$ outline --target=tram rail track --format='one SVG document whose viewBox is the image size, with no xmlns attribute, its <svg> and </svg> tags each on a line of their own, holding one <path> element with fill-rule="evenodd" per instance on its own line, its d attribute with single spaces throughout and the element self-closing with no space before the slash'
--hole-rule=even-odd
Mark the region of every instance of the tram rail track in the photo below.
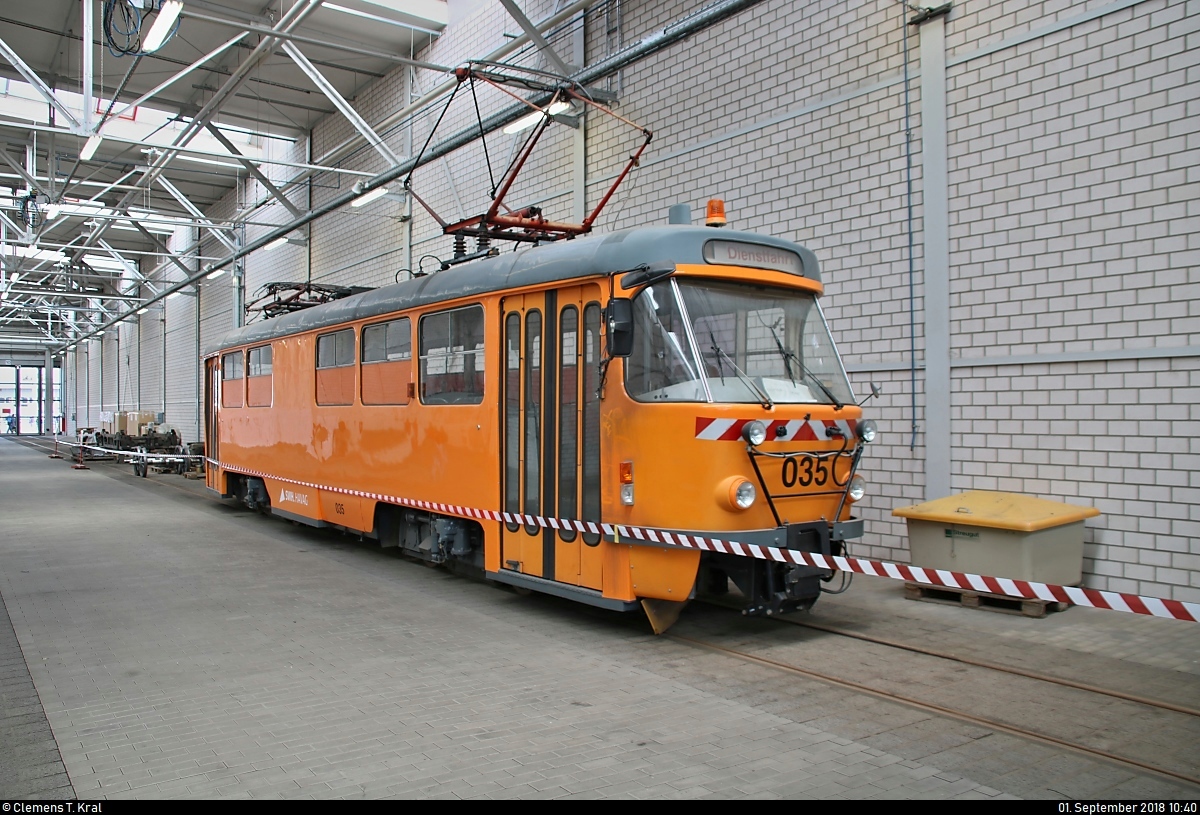
<svg viewBox="0 0 1200 815">
<path fill-rule="evenodd" d="M 744 661 L 901 704 L 926 712 L 986 728 L 1020 738 L 1067 750 L 1186 783 L 1200 789 L 1200 775 L 1184 772 L 1073 740 L 947 705 L 916 698 L 910 695 L 771 658 L 679 633 L 666 633 L 665 637 L 688 646 L 721 654 Z M 794 624 L 930 657 L 1050 683 L 1075 690 L 1112 697 L 1123 701 L 1193 717 L 1200 717 L 1200 711 L 1160 700 L 1149 699 L 1084 683 L 994 663 L 938 652 L 934 650 L 841 630 L 834 627 L 798 622 Z"/>
<path fill-rule="evenodd" d="M 918 698 L 905 693 L 839 676 L 679 633 L 667 633 L 666 638 L 694 647 L 821 682 L 903 705 L 935 715 L 956 720 L 1019 738 L 1044 744 L 1178 781 L 1200 789 L 1200 774 L 1193 771 L 1183 771 L 1073 740 L 953 706 Z M 957 663 L 982 670 L 1008 674 L 1089 694 L 1102 696 L 1128 703 L 1193 718 L 1200 718 L 1200 710 L 1186 705 L 1146 697 L 1071 679 L 986 660 L 945 652 L 919 645 L 818 623 L 782 617 L 778 621 L 928 658 Z M 20 439 L 19 441 L 37 449 L 52 450 L 43 439 Z"/>
<path fill-rule="evenodd" d="M 1131 694 L 1114 689 L 1003 664 L 945 652 L 916 645 L 845 630 L 832 626 L 781 617 L 776 619 L 781 622 L 872 643 L 969 665 L 1024 677 L 1114 698 L 1200 718 L 1200 709 L 1177 704 L 1164 700 Z"/>
</svg>

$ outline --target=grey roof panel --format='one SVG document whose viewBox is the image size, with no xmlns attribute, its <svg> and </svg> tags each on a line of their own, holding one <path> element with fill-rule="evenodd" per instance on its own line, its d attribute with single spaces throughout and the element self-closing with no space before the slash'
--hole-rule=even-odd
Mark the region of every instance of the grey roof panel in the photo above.
<svg viewBox="0 0 1200 815">
<path fill-rule="evenodd" d="M 205 356 L 229 347 L 246 345 L 440 302 L 471 297 L 511 288 L 542 285 L 633 269 L 641 264 L 662 261 L 702 265 L 704 243 L 714 239 L 751 243 L 791 251 L 801 256 L 804 278 L 820 282 L 817 258 L 810 250 L 783 239 L 746 232 L 676 225 L 643 227 L 564 241 L 467 263 L 444 271 L 387 286 L 237 329 L 206 345 Z"/>
</svg>

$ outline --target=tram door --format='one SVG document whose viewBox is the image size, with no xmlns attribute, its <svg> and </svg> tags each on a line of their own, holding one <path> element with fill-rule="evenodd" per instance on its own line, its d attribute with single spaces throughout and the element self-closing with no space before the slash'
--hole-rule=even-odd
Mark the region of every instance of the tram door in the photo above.
<svg viewBox="0 0 1200 815">
<path fill-rule="evenodd" d="M 600 289 L 595 283 L 548 292 L 509 297 L 504 299 L 503 493 L 504 511 L 545 518 L 600 521 L 600 442 L 598 372 L 600 348 Z M 501 567 L 534 576 L 598 590 L 602 588 L 602 559 L 599 535 L 570 528 L 508 522 L 503 530 Z"/>
<path fill-rule="evenodd" d="M 218 489 L 216 467 L 210 462 L 219 460 L 219 448 L 218 443 L 219 431 L 217 410 L 220 399 L 221 373 L 220 356 L 206 361 L 205 394 L 205 455 L 210 461 L 205 463 L 206 483 L 209 488 Z"/>
</svg>

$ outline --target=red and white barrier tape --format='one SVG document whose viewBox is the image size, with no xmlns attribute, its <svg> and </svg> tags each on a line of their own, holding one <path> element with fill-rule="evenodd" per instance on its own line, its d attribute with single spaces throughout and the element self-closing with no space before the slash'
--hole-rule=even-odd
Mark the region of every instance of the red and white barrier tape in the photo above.
<svg viewBox="0 0 1200 815">
<path fill-rule="evenodd" d="M 175 461 L 194 459 L 205 459 L 204 455 L 197 455 L 177 453 L 159 453 L 143 452 L 135 450 L 122 450 L 70 442 L 59 442 L 65 446 L 78 449 L 91 450 L 117 456 L 124 456 L 144 458 L 150 461 L 162 460 Z"/>
<path fill-rule="evenodd" d="M 929 569 L 907 565 L 837 556 L 827 557 L 821 554 L 625 525 L 554 518 L 481 509 L 321 485 L 227 465 L 207 458 L 209 464 L 232 471 L 317 490 L 350 495 L 398 505 L 468 518 L 609 535 L 619 542 L 641 542 L 748 557 L 782 563 L 811 566 L 833 571 L 854 572 L 931 586 L 967 590 L 1033 600 L 1068 603 L 1076 605 L 1195 622 L 1200 622 L 1200 604 L 1123 593 Z"/>
</svg>

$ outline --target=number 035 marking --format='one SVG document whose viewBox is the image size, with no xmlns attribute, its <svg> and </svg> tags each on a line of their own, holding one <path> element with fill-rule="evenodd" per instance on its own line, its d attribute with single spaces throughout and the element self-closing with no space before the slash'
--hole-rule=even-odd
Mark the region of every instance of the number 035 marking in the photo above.
<svg viewBox="0 0 1200 815">
<path fill-rule="evenodd" d="M 825 460 L 807 456 L 800 457 L 789 457 L 784 460 L 781 474 L 783 486 L 789 488 L 796 486 L 807 487 L 812 485 L 823 486 L 830 482 L 831 473 L 830 468 Z"/>
</svg>

